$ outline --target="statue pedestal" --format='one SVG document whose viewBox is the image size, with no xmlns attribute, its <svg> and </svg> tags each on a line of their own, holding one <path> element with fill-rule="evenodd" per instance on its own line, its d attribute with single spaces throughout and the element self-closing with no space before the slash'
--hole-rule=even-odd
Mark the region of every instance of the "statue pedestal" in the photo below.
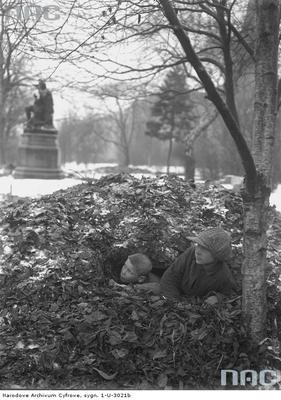
<svg viewBox="0 0 281 400">
<path fill-rule="evenodd" d="M 60 158 L 58 142 L 58 132 L 55 128 L 45 129 L 39 128 L 25 128 L 23 133 L 20 137 L 18 149 L 18 161 L 16 169 L 15 168 L 14 178 L 19 179 L 59 179 L 63 178 L 63 174 L 60 168 Z"/>
</svg>

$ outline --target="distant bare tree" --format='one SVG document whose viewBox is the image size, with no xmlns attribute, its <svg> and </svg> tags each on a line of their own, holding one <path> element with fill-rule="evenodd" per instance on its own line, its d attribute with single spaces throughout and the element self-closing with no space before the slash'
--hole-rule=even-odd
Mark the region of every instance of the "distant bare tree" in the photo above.
<svg viewBox="0 0 281 400">
<path fill-rule="evenodd" d="M 6 148 L 8 136 L 12 125 L 16 120 L 12 117 L 17 98 L 20 95 L 19 88 L 25 86 L 29 79 L 25 67 L 25 47 L 30 39 L 29 36 L 36 25 L 37 21 L 26 21 L 21 12 L 23 8 L 28 2 L 17 0 L 8 0 L 4 2 L 0 1 L 0 91 L 0 165 L 6 163 Z"/>
<path fill-rule="evenodd" d="M 0 108 L 0 165 L 6 162 L 5 158 L 7 141 L 12 124 L 16 122 L 14 116 L 15 106 L 17 102 L 17 96 L 24 98 L 23 90 L 37 78 L 31 71 L 27 72 L 26 62 L 29 62 L 29 69 L 32 65 L 31 60 L 37 58 L 49 58 L 46 53 L 48 47 L 54 47 L 55 35 L 60 32 L 65 20 L 59 20 L 55 26 L 52 17 L 50 8 L 34 4 L 34 2 L 27 0 L 0 0 Z M 67 13 L 64 18 L 67 19 Z"/>
<path fill-rule="evenodd" d="M 103 102 L 104 112 L 104 117 L 106 117 L 108 126 L 107 132 L 103 131 L 96 132 L 99 138 L 108 143 L 114 144 L 118 150 L 120 155 L 120 165 L 127 168 L 131 161 L 130 152 L 133 138 L 136 133 L 136 122 L 137 100 L 132 100 L 131 97 L 127 98 L 126 85 L 122 84 L 111 84 L 113 85 L 108 85 L 96 91 L 96 97 Z"/>
</svg>

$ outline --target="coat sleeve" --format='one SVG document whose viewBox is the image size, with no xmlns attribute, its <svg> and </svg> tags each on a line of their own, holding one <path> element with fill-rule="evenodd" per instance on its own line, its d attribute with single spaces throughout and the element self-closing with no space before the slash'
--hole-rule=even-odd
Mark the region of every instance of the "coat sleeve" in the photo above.
<svg viewBox="0 0 281 400">
<path fill-rule="evenodd" d="M 169 299 L 180 300 L 181 295 L 181 291 L 180 289 L 182 281 L 186 266 L 187 252 L 189 253 L 189 249 L 179 256 L 176 260 L 164 273 L 160 281 L 160 289 L 162 295 Z"/>
<path fill-rule="evenodd" d="M 230 295 L 234 294 L 238 292 L 238 288 L 234 281 L 227 281 L 223 284 L 219 286 L 218 291 L 224 295 Z"/>
<path fill-rule="evenodd" d="M 234 294 L 238 292 L 238 287 L 235 281 L 228 265 L 229 264 L 224 264 L 223 274 L 220 276 L 217 285 L 215 292 L 216 291 L 224 295 L 228 296 Z"/>
</svg>

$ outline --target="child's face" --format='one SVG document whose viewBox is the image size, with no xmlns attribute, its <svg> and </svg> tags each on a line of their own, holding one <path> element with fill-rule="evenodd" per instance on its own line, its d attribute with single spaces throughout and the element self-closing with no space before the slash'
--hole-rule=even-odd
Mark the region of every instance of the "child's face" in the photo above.
<svg viewBox="0 0 281 400">
<path fill-rule="evenodd" d="M 120 276 L 121 277 L 121 281 L 125 283 L 134 283 L 138 282 L 139 278 L 139 275 L 135 267 L 128 258 L 122 268 Z"/>
<path fill-rule="evenodd" d="M 215 261 L 215 259 L 212 254 L 209 250 L 202 246 L 197 243 L 194 243 L 195 247 L 195 253 L 196 263 L 199 264 L 207 264 L 211 263 Z"/>
</svg>

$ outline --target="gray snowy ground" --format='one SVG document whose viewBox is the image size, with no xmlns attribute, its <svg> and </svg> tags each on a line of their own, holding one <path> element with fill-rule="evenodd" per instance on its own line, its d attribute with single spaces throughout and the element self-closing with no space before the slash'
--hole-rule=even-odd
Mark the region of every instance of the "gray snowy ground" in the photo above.
<svg viewBox="0 0 281 400">
<path fill-rule="evenodd" d="M 85 169 L 85 165 L 69 164 L 65 170 L 69 172 L 73 172 L 76 176 L 76 178 L 66 178 L 58 180 L 34 179 L 14 179 L 12 175 L 0 177 L 0 199 L 5 195 L 12 195 L 22 197 L 41 197 L 39 196 L 50 194 L 58 190 L 67 188 L 81 183 L 83 177 L 87 177 L 100 178 L 103 174 L 95 171 L 96 164 L 94 164 Z M 277 210 L 281 212 L 281 183 L 271 195 L 270 200 L 271 205 L 275 205 Z M 153 167 L 143 166 L 144 169 L 151 171 L 151 176 L 156 172 L 165 173 L 165 167 L 161 168 L 161 169 Z M 182 167 L 171 167 L 171 172 L 176 173 L 182 173 Z M 107 166 L 107 164 L 100 164 L 97 166 Z M 142 176 L 139 172 L 136 176 Z M 142 174 L 147 176 L 147 173 Z"/>
</svg>

